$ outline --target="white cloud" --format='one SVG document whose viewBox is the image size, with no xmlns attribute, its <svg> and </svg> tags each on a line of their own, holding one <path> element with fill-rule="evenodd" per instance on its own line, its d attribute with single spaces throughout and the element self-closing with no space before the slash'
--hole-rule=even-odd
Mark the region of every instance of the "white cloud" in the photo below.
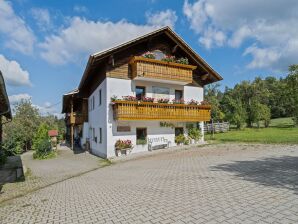
<svg viewBox="0 0 298 224">
<path fill-rule="evenodd" d="M 122 20 L 117 22 L 95 21 L 86 20 L 85 18 L 75 17 L 71 18 L 69 26 L 60 30 L 57 34 L 46 37 L 44 42 L 39 44 L 41 51 L 41 57 L 50 63 L 55 64 L 64 64 L 70 62 L 75 62 L 83 56 L 103 50 L 124 42 L 143 34 L 147 33 L 159 27 L 158 25 L 138 25 Z"/>
<path fill-rule="evenodd" d="M 31 96 L 29 94 L 25 93 L 20 93 L 22 94 L 17 94 L 9 96 L 10 105 L 11 103 L 12 105 L 16 103 L 21 101 L 22 99 L 25 100 L 31 100 Z"/>
<path fill-rule="evenodd" d="M 40 114 L 43 116 L 50 114 L 51 115 L 57 116 L 58 118 L 62 118 L 63 116 L 63 114 L 59 113 L 57 107 L 51 103 L 50 102 L 46 102 L 42 105 L 32 105 L 34 106 L 38 109 Z"/>
<path fill-rule="evenodd" d="M 267 48 L 260 48 L 256 46 L 249 46 L 245 51 L 243 55 L 248 55 L 248 54 L 252 55 L 253 59 L 248 65 L 248 68 L 259 68 L 268 67 L 277 61 L 280 57 L 280 55 L 276 50 Z"/>
<path fill-rule="evenodd" d="M 35 19 L 38 26 L 41 30 L 45 30 L 49 27 L 51 26 L 51 19 L 49 11 L 47 9 L 37 8 L 32 8 L 31 11 L 31 13 L 34 19 Z"/>
<path fill-rule="evenodd" d="M 1 0 L 0 3 L 0 34 L 1 34 L 5 37 L 4 46 L 11 49 L 18 51 L 25 54 L 29 54 L 32 53 L 33 49 L 33 45 L 35 40 L 35 37 L 31 29 L 26 25 L 24 20 L 19 17 L 15 14 L 11 4 L 5 1 Z"/>
<path fill-rule="evenodd" d="M 78 13 L 87 13 L 89 11 L 87 7 L 82 5 L 75 5 L 73 8 L 74 11 Z"/>
<path fill-rule="evenodd" d="M 22 69 L 19 63 L 15 61 L 11 61 L 7 59 L 2 55 L 0 53 L 0 70 L 1 70 L 5 80 L 6 81 L 8 85 L 15 86 L 31 86 L 31 81 L 30 83 L 29 75 L 28 71 Z"/>
<path fill-rule="evenodd" d="M 57 118 L 62 118 L 63 116 L 64 115 L 57 111 L 59 111 L 59 109 L 56 104 L 54 106 L 53 104 L 49 102 L 46 102 L 42 105 L 32 104 L 33 107 L 37 108 L 40 114 L 40 115 L 44 116 L 49 114 L 52 115 L 59 117 Z M 32 103 L 32 96 L 27 93 L 19 93 L 21 94 L 17 94 L 9 96 L 9 100 L 11 105 L 12 110 L 14 109 L 16 104 L 22 100 L 30 100 Z"/>
<path fill-rule="evenodd" d="M 298 47 L 296 43 L 298 38 L 298 29 L 296 29 L 298 18 L 298 1 L 292 0 L 285 1 L 281 0 L 262 1 L 256 0 L 245 1 L 233 0 L 198 0 L 194 3 L 190 3 L 186 0 L 184 3 L 183 11 L 190 24 L 190 28 L 198 35 L 199 42 L 207 48 L 226 46 L 235 47 L 239 47 L 243 46 L 245 41 L 249 40 L 252 46 L 246 49 L 244 55 L 252 55 L 252 60 L 248 67 L 251 68 L 263 68 L 286 69 L 288 65 L 297 62 Z"/>
<path fill-rule="evenodd" d="M 147 23 L 152 26 L 168 26 L 174 28 L 174 26 L 178 18 L 175 11 L 168 9 L 167 10 L 154 13 L 146 13 Z"/>
<path fill-rule="evenodd" d="M 207 49 L 209 49 L 214 46 L 223 46 L 226 40 L 226 35 L 221 31 L 215 30 L 209 27 L 208 29 L 204 31 L 203 36 L 202 35 L 199 39 L 199 42 L 204 45 Z"/>
</svg>

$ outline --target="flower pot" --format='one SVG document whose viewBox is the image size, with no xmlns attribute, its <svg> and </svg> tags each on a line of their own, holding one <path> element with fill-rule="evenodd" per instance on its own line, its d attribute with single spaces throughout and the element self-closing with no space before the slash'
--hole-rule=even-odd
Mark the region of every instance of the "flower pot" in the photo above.
<svg viewBox="0 0 298 224">
<path fill-rule="evenodd" d="M 117 157 L 121 156 L 121 154 L 122 154 L 120 149 L 116 149 L 115 152 Z"/>
</svg>

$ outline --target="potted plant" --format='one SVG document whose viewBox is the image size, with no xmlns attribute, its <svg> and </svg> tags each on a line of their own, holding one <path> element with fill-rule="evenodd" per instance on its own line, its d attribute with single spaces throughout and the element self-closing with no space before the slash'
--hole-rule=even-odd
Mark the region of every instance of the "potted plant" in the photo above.
<svg viewBox="0 0 298 224">
<path fill-rule="evenodd" d="M 156 101 L 159 103 L 169 103 L 169 99 L 167 98 L 161 98 Z"/>
<path fill-rule="evenodd" d="M 111 102 L 115 102 L 117 100 L 117 96 L 115 95 L 114 94 L 111 98 Z"/>
<path fill-rule="evenodd" d="M 142 55 L 142 57 L 151 59 L 155 59 L 155 57 L 154 53 L 153 53 L 149 51 L 145 53 Z"/>
<path fill-rule="evenodd" d="M 193 99 L 189 101 L 188 104 L 191 105 L 199 105 L 199 102 Z"/>
<path fill-rule="evenodd" d="M 151 97 L 142 97 L 142 101 L 145 102 L 154 102 L 155 99 Z"/>
<path fill-rule="evenodd" d="M 182 64 L 186 64 L 187 66 L 189 63 L 188 58 L 185 57 L 185 58 L 182 57 L 178 59 L 177 58 L 176 63 Z"/>
<path fill-rule="evenodd" d="M 119 140 L 121 139 L 117 140 L 115 144 L 115 148 L 116 156 L 121 156 L 123 150 L 126 154 L 131 152 L 132 148 L 133 148 L 133 144 L 132 144 L 131 140 Z"/>
<path fill-rule="evenodd" d="M 199 129 L 195 127 L 192 127 L 188 129 L 188 135 L 191 140 L 192 145 L 193 144 L 199 141 L 201 137 L 201 134 Z"/>
<path fill-rule="evenodd" d="M 186 137 L 182 134 L 179 135 L 175 137 L 175 142 L 177 145 L 181 145 L 185 143 L 186 141 Z"/>
<path fill-rule="evenodd" d="M 122 96 L 122 99 L 125 101 L 138 101 L 138 99 L 134 96 Z"/>
<path fill-rule="evenodd" d="M 161 59 L 161 61 L 170 62 L 175 62 L 176 61 L 175 56 L 167 55 L 165 57 Z"/>
<path fill-rule="evenodd" d="M 183 99 L 177 100 L 178 99 L 173 99 L 172 102 L 174 104 L 184 104 L 184 100 Z"/>
</svg>

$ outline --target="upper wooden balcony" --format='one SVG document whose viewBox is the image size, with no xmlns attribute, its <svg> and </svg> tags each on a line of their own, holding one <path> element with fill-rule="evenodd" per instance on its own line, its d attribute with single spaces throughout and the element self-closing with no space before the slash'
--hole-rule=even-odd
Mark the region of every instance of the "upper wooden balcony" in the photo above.
<svg viewBox="0 0 298 224">
<path fill-rule="evenodd" d="M 177 104 L 155 103 L 147 102 L 143 102 L 125 101 L 119 100 L 114 102 L 113 109 L 114 115 L 114 119 L 119 120 L 161 120 L 193 122 L 210 121 L 210 117 L 211 105 L 193 105 Z"/>
<path fill-rule="evenodd" d="M 150 59 L 138 56 L 133 56 L 129 63 L 132 69 L 132 79 L 145 80 L 172 83 L 184 85 L 192 83 L 193 79 L 193 70 L 196 69 L 196 66 L 189 65 L 163 61 L 154 59 Z"/>
<path fill-rule="evenodd" d="M 83 123 L 88 121 L 88 114 L 85 114 L 73 112 L 74 113 L 70 113 L 66 118 L 66 122 L 68 125 L 72 125 L 73 124 L 78 125 L 83 124 Z"/>
</svg>

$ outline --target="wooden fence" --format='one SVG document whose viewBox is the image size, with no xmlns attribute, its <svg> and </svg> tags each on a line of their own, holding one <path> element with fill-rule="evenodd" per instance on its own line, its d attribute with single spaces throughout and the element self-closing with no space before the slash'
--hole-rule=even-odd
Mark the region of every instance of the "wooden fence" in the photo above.
<svg viewBox="0 0 298 224">
<path fill-rule="evenodd" d="M 212 133 L 214 129 L 214 133 L 225 132 L 229 131 L 229 126 L 230 126 L 229 122 L 215 122 L 212 124 L 213 123 L 208 123 L 204 124 L 204 132 L 207 133 Z"/>
</svg>

